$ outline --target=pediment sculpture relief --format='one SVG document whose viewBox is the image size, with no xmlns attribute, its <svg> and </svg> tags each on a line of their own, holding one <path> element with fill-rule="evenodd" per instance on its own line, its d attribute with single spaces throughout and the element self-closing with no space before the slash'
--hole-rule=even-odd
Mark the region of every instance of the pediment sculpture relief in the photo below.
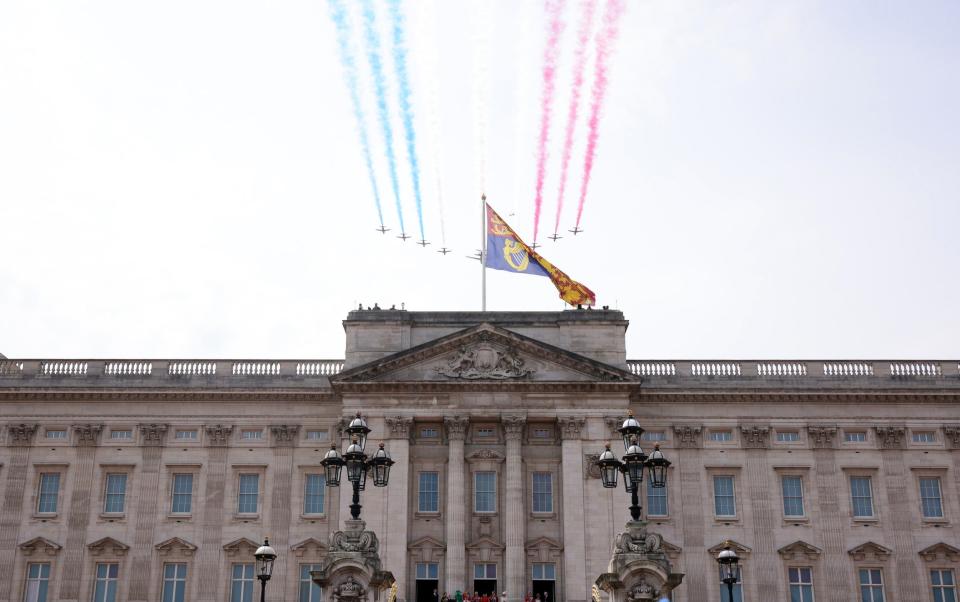
<svg viewBox="0 0 960 602">
<path fill-rule="evenodd" d="M 442 376 L 472 380 L 483 379 L 491 379 L 498 380 L 524 377 L 536 371 L 525 366 L 525 360 L 512 348 L 507 348 L 504 352 L 488 344 L 482 344 L 471 347 L 461 346 L 456 353 L 446 358 L 445 364 L 436 368 L 436 372 Z"/>
<path fill-rule="evenodd" d="M 639 582 L 633 587 L 628 597 L 631 602 L 639 602 L 652 601 L 657 593 L 651 585 L 642 577 Z"/>
</svg>

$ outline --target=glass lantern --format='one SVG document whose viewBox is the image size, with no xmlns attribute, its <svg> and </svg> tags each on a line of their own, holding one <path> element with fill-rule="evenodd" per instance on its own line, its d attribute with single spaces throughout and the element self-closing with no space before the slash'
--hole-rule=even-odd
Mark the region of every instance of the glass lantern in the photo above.
<svg viewBox="0 0 960 602">
<path fill-rule="evenodd" d="M 600 454 L 597 463 L 600 469 L 602 483 L 605 488 L 615 488 L 617 485 L 617 475 L 622 464 L 610 449 L 609 442 L 605 447 L 605 451 Z"/>
<path fill-rule="evenodd" d="M 621 434 L 625 450 L 628 450 L 630 446 L 634 441 L 639 439 L 643 431 L 638 422 L 634 417 L 632 410 L 630 410 L 627 417 L 622 424 L 618 431 Z"/>
<path fill-rule="evenodd" d="M 389 480 L 390 468 L 394 463 L 389 454 L 385 449 L 383 443 L 380 443 L 378 451 L 374 455 L 369 462 L 372 467 L 374 482 L 375 487 L 385 487 Z"/>
<path fill-rule="evenodd" d="M 671 462 L 665 458 L 658 445 L 655 445 L 655 449 L 650 455 L 646 463 L 647 464 L 651 487 L 656 488 L 662 488 L 666 486 L 667 476 L 667 468 L 670 466 Z"/>
<path fill-rule="evenodd" d="M 344 461 L 336 450 L 336 445 L 332 443 L 330 449 L 325 455 L 321 463 L 324 466 L 327 486 L 336 487 L 340 485 L 341 472 L 344 465 Z"/>
<path fill-rule="evenodd" d="M 255 552 L 256 570 L 257 577 L 263 581 L 269 580 L 272 574 L 273 565 L 277 555 L 274 549 L 270 546 L 267 538 L 265 538 L 263 545 L 258 548 Z"/>
</svg>

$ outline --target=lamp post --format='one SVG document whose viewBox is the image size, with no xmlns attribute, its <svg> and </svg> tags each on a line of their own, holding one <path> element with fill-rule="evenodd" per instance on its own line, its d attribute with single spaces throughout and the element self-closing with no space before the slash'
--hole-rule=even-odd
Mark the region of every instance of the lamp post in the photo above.
<svg viewBox="0 0 960 602">
<path fill-rule="evenodd" d="M 334 443 L 321 462 L 325 469 L 327 485 L 337 488 L 340 484 L 342 468 L 346 467 L 348 481 L 352 484 L 353 490 L 352 502 L 350 506 L 351 516 L 354 520 L 359 520 L 361 511 L 360 492 L 365 490 L 368 472 L 372 472 L 375 487 L 384 487 L 388 484 L 390 469 L 394 462 L 384 448 L 384 444 L 380 443 L 378 450 L 369 459 L 365 451 L 367 436 L 371 431 L 359 411 L 349 424 L 346 430 L 351 442 L 342 456 L 337 451 Z"/>
<path fill-rule="evenodd" d="M 275 551 L 270 545 L 266 537 L 263 544 L 254 552 L 256 573 L 261 583 L 261 602 L 265 602 L 265 592 L 266 582 L 271 578 L 274 561 L 277 556 Z"/>
<path fill-rule="evenodd" d="M 615 488 L 617 484 L 618 472 L 623 474 L 625 491 L 631 495 L 630 515 L 633 521 L 639 521 L 641 517 L 641 506 L 639 496 L 639 490 L 643 480 L 645 467 L 652 488 L 662 488 L 666 486 L 667 470 L 671 462 L 665 458 L 658 445 L 648 457 L 639 445 L 639 438 L 643 431 L 631 411 L 619 429 L 624 445 L 625 451 L 622 461 L 617 459 L 607 443 L 605 450 L 599 456 L 597 464 L 600 468 L 602 484 L 606 488 Z"/>
<path fill-rule="evenodd" d="M 740 575 L 739 558 L 734 550 L 731 549 L 730 545 L 726 545 L 726 547 L 718 554 L 717 559 L 719 566 L 720 581 L 727 585 L 728 593 L 728 602 L 734 602 L 734 586 L 740 579 Z"/>
</svg>

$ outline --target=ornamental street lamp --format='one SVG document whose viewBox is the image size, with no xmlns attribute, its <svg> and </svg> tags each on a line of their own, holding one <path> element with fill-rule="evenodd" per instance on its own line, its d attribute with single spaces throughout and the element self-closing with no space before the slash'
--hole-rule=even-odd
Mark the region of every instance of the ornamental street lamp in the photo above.
<svg viewBox="0 0 960 602">
<path fill-rule="evenodd" d="M 726 545 L 726 547 L 718 554 L 717 559 L 721 583 L 727 584 L 728 593 L 728 602 L 733 602 L 734 598 L 734 586 L 740 579 L 740 575 L 739 558 L 730 545 Z"/>
<path fill-rule="evenodd" d="M 258 578 L 261 582 L 261 602 L 265 602 L 265 592 L 266 582 L 271 578 L 274 561 L 277 556 L 275 551 L 270 545 L 266 537 L 263 544 L 254 552 L 256 573 Z"/>
<path fill-rule="evenodd" d="M 359 493 L 365 489 L 368 472 L 372 472 L 375 487 L 384 487 L 388 484 L 390 468 L 394 463 L 381 442 L 376 453 L 369 459 L 365 452 L 367 437 L 371 430 L 358 412 L 345 431 L 352 441 L 341 457 L 333 444 L 321 462 L 325 469 L 327 484 L 332 487 L 339 487 L 342 469 L 346 466 L 347 478 L 353 487 L 352 503 L 350 509 L 352 518 L 357 521 L 360 517 L 361 507 Z"/>
<path fill-rule="evenodd" d="M 623 473 L 625 491 L 631 495 L 630 515 L 633 521 L 641 520 L 641 508 L 639 493 L 643 480 L 644 468 L 648 473 L 651 488 L 662 488 L 666 486 L 667 468 L 672 463 L 664 457 L 657 444 L 649 457 L 643 451 L 638 442 L 643 430 L 630 411 L 628 416 L 618 430 L 622 435 L 625 451 L 622 461 L 617 459 L 607 443 L 605 450 L 600 454 L 597 463 L 600 469 L 602 483 L 605 488 L 615 488 L 617 484 L 617 472 Z"/>
</svg>

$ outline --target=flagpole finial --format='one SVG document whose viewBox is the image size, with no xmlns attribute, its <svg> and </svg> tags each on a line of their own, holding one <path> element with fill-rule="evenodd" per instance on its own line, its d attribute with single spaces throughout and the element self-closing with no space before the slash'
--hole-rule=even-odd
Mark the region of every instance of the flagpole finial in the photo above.
<svg viewBox="0 0 960 602">
<path fill-rule="evenodd" d="M 482 193 L 481 198 L 484 202 L 486 199 L 485 193 Z"/>
</svg>

